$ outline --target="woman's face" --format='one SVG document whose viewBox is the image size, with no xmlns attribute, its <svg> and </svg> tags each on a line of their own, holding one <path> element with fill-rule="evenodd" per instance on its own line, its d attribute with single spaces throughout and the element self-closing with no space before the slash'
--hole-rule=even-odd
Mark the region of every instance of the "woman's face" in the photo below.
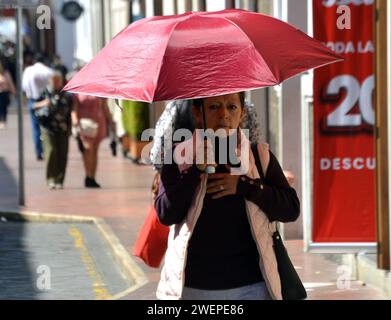
<svg viewBox="0 0 391 320">
<path fill-rule="evenodd" d="M 241 104 L 240 98 L 238 93 L 233 94 L 228 94 L 220 96 L 205 98 L 203 100 L 206 117 L 207 129 L 211 129 L 215 131 L 219 129 L 224 129 L 228 135 L 230 129 L 238 129 L 241 122 L 244 116 L 244 108 Z M 203 117 L 201 108 L 193 107 L 193 114 L 197 128 L 203 128 Z"/>
<path fill-rule="evenodd" d="M 54 74 L 49 80 L 49 85 L 54 91 L 58 91 L 62 89 L 64 84 L 63 83 L 63 79 L 61 75 L 58 74 Z"/>
</svg>

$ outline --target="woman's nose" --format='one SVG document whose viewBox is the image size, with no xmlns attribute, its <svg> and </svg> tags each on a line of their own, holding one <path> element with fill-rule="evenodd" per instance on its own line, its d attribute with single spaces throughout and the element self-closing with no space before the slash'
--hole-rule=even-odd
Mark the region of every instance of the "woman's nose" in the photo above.
<svg viewBox="0 0 391 320">
<path fill-rule="evenodd" d="M 218 110 L 218 115 L 220 118 L 224 118 L 224 119 L 228 117 L 229 115 L 228 108 L 224 106 L 221 106 Z"/>
</svg>

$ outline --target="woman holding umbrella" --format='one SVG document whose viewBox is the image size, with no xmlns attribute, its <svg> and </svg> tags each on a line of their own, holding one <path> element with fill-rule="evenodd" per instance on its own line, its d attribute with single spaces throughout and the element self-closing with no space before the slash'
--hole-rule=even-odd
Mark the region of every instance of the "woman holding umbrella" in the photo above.
<svg viewBox="0 0 391 320">
<path fill-rule="evenodd" d="M 242 91 L 276 85 L 291 77 L 307 70 L 343 60 L 340 56 L 330 50 L 323 44 L 284 22 L 266 15 L 240 10 L 231 9 L 215 12 L 189 12 L 174 16 L 157 16 L 136 21 L 124 29 L 86 66 L 64 88 L 68 91 L 116 99 L 126 99 L 150 102 L 183 99 L 194 99 L 193 116 L 198 128 L 234 130 L 240 141 L 239 151 L 249 142 L 238 125 L 244 115 L 244 96 Z M 161 299 L 200 298 L 229 298 L 282 299 L 281 283 L 273 248 L 273 239 L 268 231 L 269 221 L 294 221 L 299 216 L 299 203 L 295 190 L 290 187 L 275 157 L 264 143 L 255 146 L 255 153 L 249 152 L 249 170 L 242 177 L 227 173 L 234 164 L 224 165 L 217 159 L 216 174 L 200 173 L 197 166 L 181 166 L 165 164 L 162 169 L 160 189 L 155 204 L 160 219 L 164 224 L 171 225 L 165 262 L 156 296 Z"/>
<path fill-rule="evenodd" d="M 171 233 L 161 278 L 157 292 L 158 299 L 277 299 L 281 298 L 279 278 L 269 230 L 269 221 L 278 221 L 287 222 L 296 220 L 299 216 L 300 206 L 295 190 L 290 186 L 275 156 L 268 150 L 266 145 L 258 145 L 265 178 L 261 183 L 254 162 L 254 156 L 250 154 L 250 169 L 247 175 L 234 175 L 229 172 L 229 165 L 218 164 L 220 159 L 216 159 L 216 173 L 207 175 L 194 164 L 183 169 L 175 163 L 163 165 L 159 190 L 155 205 L 160 221 L 166 225 L 174 225 L 175 232 Z M 203 103 L 206 117 L 207 129 L 215 130 L 223 129 L 232 134 L 232 128 L 241 134 L 240 124 L 244 116 L 244 92 L 193 100 L 193 116 L 197 128 L 202 128 L 203 118 L 201 108 Z M 214 154 L 219 155 L 219 149 Z"/>
</svg>

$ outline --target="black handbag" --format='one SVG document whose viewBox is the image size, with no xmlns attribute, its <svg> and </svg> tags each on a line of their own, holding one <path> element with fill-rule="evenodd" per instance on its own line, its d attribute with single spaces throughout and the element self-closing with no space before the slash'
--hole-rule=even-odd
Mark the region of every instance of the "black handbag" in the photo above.
<svg viewBox="0 0 391 320">
<path fill-rule="evenodd" d="M 53 107 L 54 106 L 50 105 L 35 109 L 34 110 L 34 114 L 37 119 L 38 123 L 42 126 L 46 128 L 49 128 L 50 124 L 51 119 L 52 121 L 53 111 Z M 49 97 L 49 92 L 48 94 L 47 88 L 44 93 L 37 101 L 38 102 L 42 101 L 47 97 Z"/>
<path fill-rule="evenodd" d="M 45 106 L 34 110 L 35 117 L 37 118 L 39 124 L 44 127 L 47 128 L 49 128 L 51 119 L 52 119 L 52 112 L 51 107 L 47 106 Z"/>
<path fill-rule="evenodd" d="M 290 259 L 287 251 L 284 245 L 276 224 L 276 229 L 272 235 L 273 243 L 273 248 L 275 253 L 281 285 L 281 291 L 283 300 L 301 300 L 306 298 L 307 294 L 302 282 L 293 265 Z M 253 144 L 251 146 L 255 161 L 261 180 L 264 180 L 264 176 L 262 167 L 261 162 L 259 156 L 257 144 Z"/>
</svg>

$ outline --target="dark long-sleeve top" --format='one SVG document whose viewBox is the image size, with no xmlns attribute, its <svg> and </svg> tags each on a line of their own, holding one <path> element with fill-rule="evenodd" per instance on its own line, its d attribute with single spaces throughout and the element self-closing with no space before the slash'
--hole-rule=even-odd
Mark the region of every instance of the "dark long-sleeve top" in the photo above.
<svg viewBox="0 0 391 320">
<path fill-rule="evenodd" d="M 239 180 L 237 188 L 237 194 L 241 194 L 248 200 L 256 204 L 266 214 L 270 221 L 290 222 L 294 221 L 299 217 L 300 211 L 300 203 L 295 190 L 289 184 L 278 161 L 272 152 L 270 152 L 270 160 L 264 180 L 258 179 L 252 179 L 246 176 L 242 176 Z M 192 166 L 185 172 L 181 174 L 178 167 L 175 163 L 162 166 L 161 180 L 157 197 L 155 201 L 155 206 L 161 223 L 168 226 L 182 222 L 189 210 L 194 193 L 200 181 L 200 173 L 196 166 Z"/>
<path fill-rule="evenodd" d="M 245 175 L 239 178 L 236 195 L 231 195 L 218 199 L 212 199 L 210 195 L 206 194 L 201 213 L 189 242 L 185 275 L 185 286 L 202 289 L 217 290 L 235 288 L 264 280 L 258 265 L 259 255 L 255 241 L 251 233 L 251 227 L 248 220 L 245 205 L 245 199 L 252 201 L 262 209 L 271 221 L 276 220 L 286 222 L 296 220 L 299 215 L 300 207 L 298 198 L 294 189 L 290 187 L 277 160 L 271 152 L 270 162 L 264 179 L 251 179 Z M 182 222 L 188 211 L 196 189 L 200 182 L 200 173 L 194 165 L 181 174 L 176 164 L 163 165 L 158 195 L 155 201 L 155 205 L 160 221 L 166 225 L 176 224 Z"/>
</svg>

